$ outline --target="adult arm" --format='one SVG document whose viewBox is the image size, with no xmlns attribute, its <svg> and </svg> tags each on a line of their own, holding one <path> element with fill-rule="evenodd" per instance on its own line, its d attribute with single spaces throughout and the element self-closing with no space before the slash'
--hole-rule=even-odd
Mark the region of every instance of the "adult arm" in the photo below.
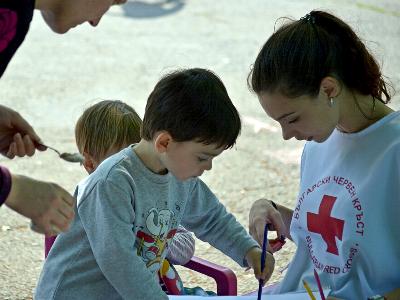
<svg viewBox="0 0 400 300">
<path fill-rule="evenodd" d="M 53 183 L 40 181 L 24 176 L 12 174 L 4 167 L 1 166 L 1 192 L 7 206 L 23 216 L 30 218 L 35 225 L 38 231 L 49 235 L 68 230 L 70 224 L 74 217 L 74 212 L 73 208 L 75 201 L 73 197 L 64 189 Z"/>
</svg>

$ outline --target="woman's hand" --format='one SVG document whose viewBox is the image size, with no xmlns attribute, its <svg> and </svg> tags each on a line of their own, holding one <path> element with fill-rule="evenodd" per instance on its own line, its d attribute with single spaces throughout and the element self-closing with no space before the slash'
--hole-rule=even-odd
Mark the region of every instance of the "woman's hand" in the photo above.
<svg viewBox="0 0 400 300">
<path fill-rule="evenodd" d="M 41 140 L 29 123 L 17 112 L 7 107 L 0 105 L 0 153 L 5 156 L 11 159 L 17 156 L 21 157 L 26 156 L 32 156 L 35 152 L 36 149 L 43 151 L 47 149 L 37 145 Z"/>
<path fill-rule="evenodd" d="M 68 230 L 74 217 L 74 213 L 75 199 L 69 193 L 59 186 L 53 183 L 39 181 L 28 177 L 17 175 L 12 175 L 12 181 L 11 190 L 6 200 L 5 204 L 12 209 L 22 215 L 31 219 L 33 224 L 33 229 L 38 232 L 51 236 Z"/>
<path fill-rule="evenodd" d="M 249 215 L 249 232 L 258 243 L 262 246 L 265 224 L 269 224 L 270 229 L 277 231 L 277 237 L 283 236 L 288 237 L 289 233 L 281 214 L 277 209 L 275 209 L 270 200 L 264 199 L 258 199 L 252 206 Z M 267 249 L 271 250 L 269 244 Z"/>
</svg>

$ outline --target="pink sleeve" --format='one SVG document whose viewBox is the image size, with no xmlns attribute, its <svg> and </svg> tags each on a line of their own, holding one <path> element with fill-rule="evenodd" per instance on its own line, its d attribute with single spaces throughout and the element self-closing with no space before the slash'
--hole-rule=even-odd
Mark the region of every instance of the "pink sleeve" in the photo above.
<svg viewBox="0 0 400 300">
<path fill-rule="evenodd" d="M 11 188 L 12 181 L 11 179 L 11 175 L 9 171 L 6 167 L 0 166 L 0 206 L 5 202 L 10 192 Z"/>
<path fill-rule="evenodd" d="M 179 265 L 183 265 L 190 261 L 194 254 L 195 248 L 195 241 L 193 236 L 191 232 L 187 231 L 186 229 L 181 226 L 179 226 L 175 235 L 169 245 L 168 252 L 166 258 L 173 264 Z"/>
</svg>

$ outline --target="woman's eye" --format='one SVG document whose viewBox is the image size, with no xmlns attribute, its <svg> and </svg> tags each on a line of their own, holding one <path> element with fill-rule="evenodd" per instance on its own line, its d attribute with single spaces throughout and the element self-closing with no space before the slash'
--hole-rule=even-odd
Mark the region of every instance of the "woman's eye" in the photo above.
<svg viewBox="0 0 400 300">
<path fill-rule="evenodd" d="M 287 122 L 290 124 L 294 123 L 297 121 L 298 121 L 299 118 L 298 117 L 293 119 Z"/>
<path fill-rule="evenodd" d="M 207 159 L 205 158 L 198 157 L 198 161 L 201 162 L 207 161 Z"/>
</svg>

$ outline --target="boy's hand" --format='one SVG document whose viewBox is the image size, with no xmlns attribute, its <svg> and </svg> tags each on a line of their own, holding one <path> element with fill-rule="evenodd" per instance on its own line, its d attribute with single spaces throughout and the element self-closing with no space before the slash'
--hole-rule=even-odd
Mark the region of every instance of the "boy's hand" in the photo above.
<svg viewBox="0 0 400 300">
<path fill-rule="evenodd" d="M 253 268 L 255 276 L 258 280 L 263 280 L 264 284 L 269 280 L 273 272 L 275 263 L 275 259 L 271 253 L 267 252 L 265 258 L 265 267 L 263 271 L 261 271 L 261 258 L 262 250 L 258 247 L 252 247 L 247 253 L 245 257 L 250 267 Z"/>
</svg>

